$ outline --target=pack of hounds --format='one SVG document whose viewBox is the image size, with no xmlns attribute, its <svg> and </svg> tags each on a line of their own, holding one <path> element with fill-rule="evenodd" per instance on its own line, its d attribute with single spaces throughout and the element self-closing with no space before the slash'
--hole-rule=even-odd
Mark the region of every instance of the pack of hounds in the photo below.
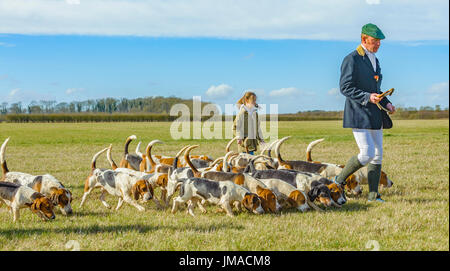
<svg viewBox="0 0 450 271">
<path fill-rule="evenodd" d="M 191 151 L 199 145 L 189 145 L 184 147 L 174 156 L 154 155 L 151 150 L 155 145 L 164 143 L 159 140 L 153 140 L 147 146 L 144 153 L 140 152 L 140 141 L 134 155 L 128 152 L 130 143 L 137 138 L 133 135 L 126 138 L 123 156 L 118 166 L 111 155 L 112 145 L 95 153 L 91 162 L 91 168 L 84 184 L 84 191 L 80 205 L 82 208 L 90 193 L 96 188 L 100 189 L 100 201 L 107 209 L 112 207 L 104 200 L 108 194 L 119 199 L 115 211 L 120 209 L 124 202 L 133 206 L 140 211 L 144 211 L 146 202 L 153 201 L 158 209 L 168 208 L 172 199 L 171 213 L 175 213 L 181 207 L 185 207 L 188 214 L 195 216 L 194 210 L 197 205 L 202 213 L 206 213 L 205 204 L 218 205 L 218 212 L 224 212 L 229 216 L 234 216 L 233 207 L 239 212 L 246 211 L 256 214 L 279 213 L 286 209 L 293 209 L 303 212 L 311 209 L 322 212 L 324 208 L 339 208 L 347 202 L 347 197 L 356 196 L 362 193 L 362 185 L 367 183 L 367 168 L 362 168 L 347 178 L 345 188 L 335 184 L 330 179 L 339 174 L 344 165 L 313 161 L 311 155 L 312 149 L 324 139 L 312 141 L 306 149 L 306 160 L 283 160 L 280 153 L 280 147 L 289 137 L 285 137 L 264 146 L 259 155 L 232 152 L 230 148 L 237 138 L 232 139 L 225 148 L 225 155 L 214 160 L 208 155 L 191 155 Z M 2 173 L 0 180 L 0 205 L 6 204 L 15 222 L 19 219 L 19 209 L 28 208 L 44 221 L 55 219 L 54 207 L 64 215 L 72 214 L 72 194 L 60 181 L 50 174 L 38 175 L 9 171 L 5 157 L 6 147 L 10 138 L 6 138 L 0 149 L 0 158 Z M 101 169 L 96 167 L 96 161 L 104 152 L 112 169 Z M 390 187 L 394 184 L 383 171 L 380 180 L 380 187 Z M 156 196 L 156 189 L 160 190 L 160 197 Z"/>
</svg>

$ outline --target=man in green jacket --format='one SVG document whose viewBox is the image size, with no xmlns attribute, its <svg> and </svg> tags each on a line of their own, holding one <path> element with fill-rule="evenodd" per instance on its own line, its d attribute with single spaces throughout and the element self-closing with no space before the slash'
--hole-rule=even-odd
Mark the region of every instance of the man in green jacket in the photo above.
<svg viewBox="0 0 450 271">
<path fill-rule="evenodd" d="M 337 184 L 344 185 L 347 178 L 363 166 L 368 166 L 368 173 L 369 193 L 368 200 L 373 201 L 384 202 L 378 192 L 378 185 L 380 180 L 383 148 L 382 149 L 383 133 L 383 113 L 377 106 L 378 102 L 383 107 L 387 109 L 391 114 L 395 112 L 395 108 L 388 99 L 379 97 L 382 78 L 381 70 L 379 62 L 375 55 L 380 46 L 381 40 L 386 37 L 376 25 L 368 23 L 362 27 L 361 36 L 361 43 L 358 48 L 345 57 L 341 66 L 340 91 L 346 98 L 343 123 L 343 128 L 352 128 L 353 134 L 360 151 L 358 155 L 351 157 L 340 174 L 334 180 Z"/>
</svg>

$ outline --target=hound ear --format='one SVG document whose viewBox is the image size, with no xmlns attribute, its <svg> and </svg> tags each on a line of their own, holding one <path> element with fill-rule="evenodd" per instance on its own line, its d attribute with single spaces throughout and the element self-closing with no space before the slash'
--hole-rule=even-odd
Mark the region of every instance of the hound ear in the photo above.
<svg viewBox="0 0 450 271">
<path fill-rule="evenodd" d="M 252 203 L 255 204 L 259 201 L 257 200 L 260 200 L 259 196 L 257 196 L 255 195 L 252 199 Z"/>
<path fill-rule="evenodd" d="M 319 190 L 317 186 L 313 186 L 315 187 L 312 187 L 310 191 L 308 192 L 308 196 L 311 202 L 314 202 L 317 197 L 318 197 L 319 191 Z"/>
<path fill-rule="evenodd" d="M 147 181 L 145 181 L 147 186 L 148 186 L 150 192 L 153 197 L 154 193 L 153 186 Z"/>
<path fill-rule="evenodd" d="M 258 185 L 257 184 L 256 190 L 258 195 L 263 191 L 263 188 Z"/>
<path fill-rule="evenodd" d="M 131 192 L 134 199 L 137 200 L 139 199 L 139 186 L 136 184 L 135 183 L 132 187 Z"/>
<path fill-rule="evenodd" d="M 296 207 L 297 204 L 295 200 L 289 197 L 287 200 L 288 205 L 291 207 Z"/>
<path fill-rule="evenodd" d="M 39 198 L 35 200 L 31 206 L 31 210 L 34 211 L 38 211 L 40 208 L 41 201 L 40 203 Z"/>
<path fill-rule="evenodd" d="M 52 194 L 50 198 L 51 203 L 55 206 L 57 206 L 59 201 L 60 194 Z"/>
<path fill-rule="evenodd" d="M 250 205 L 249 202 L 249 195 L 251 194 L 247 193 L 244 197 L 244 200 L 243 198 L 242 203 L 247 210 L 249 205 Z"/>
</svg>

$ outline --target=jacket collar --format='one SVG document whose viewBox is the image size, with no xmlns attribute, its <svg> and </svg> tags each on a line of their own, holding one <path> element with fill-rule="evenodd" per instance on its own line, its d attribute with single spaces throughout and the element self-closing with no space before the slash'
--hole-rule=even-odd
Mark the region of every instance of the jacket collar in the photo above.
<svg viewBox="0 0 450 271">
<path fill-rule="evenodd" d="M 356 50 L 359 55 L 363 57 L 363 62 L 364 62 L 369 66 L 371 71 L 375 74 L 378 73 L 379 67 L 377 57 L 376 60 L 377 64 L 376 65 L 377 72 L 376 73 L 373 69 L 373 67 L 367 55 L 366 54 L 364 49 L 360 43 Z"/>
<path fill-rule="evenodd" d="M 249 108 L 243 104 L 241 105 L 241 109 L 243 109 L 249 113 L 252 114 L 252 113 L 257 111 L 257 107 L 255 106 L 251 108 Z"/>
</svg>

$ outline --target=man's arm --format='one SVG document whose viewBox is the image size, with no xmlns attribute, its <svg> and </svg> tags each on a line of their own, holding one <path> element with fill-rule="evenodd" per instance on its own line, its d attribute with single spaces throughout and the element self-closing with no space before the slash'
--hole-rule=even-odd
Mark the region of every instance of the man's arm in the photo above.
<svg viewBox="0 0 450 271">
<path fill-rule="evenodd" d="M 355 77 L 355 65 L 353 57 L 347 56 L 344 60 L 341 66 L 340 88 L 340 92 L 345 96 L 355 101 L 364 106 L 369 102 L 371 92 L 369 93 L 357 88 L 354 81 Z"/>
</svg>

